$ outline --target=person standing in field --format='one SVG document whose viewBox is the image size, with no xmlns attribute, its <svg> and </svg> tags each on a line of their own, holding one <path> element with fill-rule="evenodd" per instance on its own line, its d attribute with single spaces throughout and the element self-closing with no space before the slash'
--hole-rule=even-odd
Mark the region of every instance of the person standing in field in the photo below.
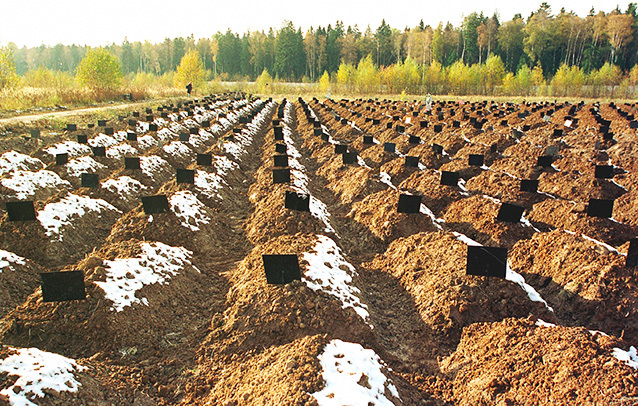
<svg viewBox="0 0 638 406">
<path fill-rule="evenodd" d="M 186 85 L 187 93 L 188 93 L 188 97 L 190 98 L 192 90 L 192 82 L 190 82 Z"/>
</svg>

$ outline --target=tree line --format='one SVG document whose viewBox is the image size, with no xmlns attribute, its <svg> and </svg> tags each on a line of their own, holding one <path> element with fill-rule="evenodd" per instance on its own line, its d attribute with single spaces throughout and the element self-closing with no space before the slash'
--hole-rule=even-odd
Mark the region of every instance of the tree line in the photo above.
<svg viewBox="0 0 638 406">
<path fill-rule="evenodd" d="M 167 38 L 161 43 L 125 41 L 104 47 L 118 58 L 124 75 L 134 74 L 165 75 L 175 71 L 183 57 L 191 50 L 196 50 L 208 79 L 235 80 L 254 80 L 266 71 L 275 78 L 287 81 L 316 82 L 326 74 L 335 82 L 358 88 L 355 79 L 357 71 L 374 69 L 377 73 L 377 82 L 383 84 L 389 76 L 404 75 L 408 83 L 390 90 L 414 91 L 415 86 L 423 88 L 439 72 L 445 73 L 446 81 L 438 80 L 439 90 L 463 93 L 470 89 L 460 89 L 456 77 L 488 74 L 487 78 L 476 77 L 480 83 L 471 86 L 473 91 L 488 92 L 494 82 L 512 90 L 524 82 L 531 86 L 540 84 L 539 73 L 544 80 L 551 80 L 558 74 L 562 81 L 586 84 L 601 72 L 610 71 L 612 75 L 629 75 L 638 60 L 638 14 L 636 4 L 631 2 L 626 10 L 598 11 L 593 9 L 583 18 L 563 9 L 555 15 L 546 2 L 526 18 L 518 14 L 508 21 L 501 22 L 496 14 L 490 17 L 476 12 L 467 15 L 458 28 L 449 23 L 432 27 L 421 22 L 415 27 L 398 30 L 383 22 L 374 30 L 368 26 L 363 32 L 356 26 L 346 26 L 340 21 L 326 27 L 309 28 L 305 32 L 290 21 L 277 30 L 247 32 L 240 35 L 229 30 L 224 33 L 219 32 L 210 38 Z M 22 76 L 39 68 L 62 72 L 75 72 L 88 50 L 86 46 L 58 44 L 52 47 L 18 48 L 11 44 L 3 52 L 12 56 L 16 73 Z"/>
</svg>

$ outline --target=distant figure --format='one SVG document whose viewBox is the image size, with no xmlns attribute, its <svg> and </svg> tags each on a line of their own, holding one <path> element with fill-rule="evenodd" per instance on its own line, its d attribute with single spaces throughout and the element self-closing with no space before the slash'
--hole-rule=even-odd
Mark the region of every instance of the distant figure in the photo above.
<svg viewBox="0 0 638 406">
<path fill-rule="evenodd" d="M 190 98 L 192 90 L 192 82 L 190 82 L 186 85 L 187 93 L 188 93 L 188 97 Z"/>
<path fill-rule="evenodd" d="M 430 94 L 428 93 L 425 99 L 426 105 L 426 111 L 431 111 L 432 107 L 432 98 Z"/>
</svg>

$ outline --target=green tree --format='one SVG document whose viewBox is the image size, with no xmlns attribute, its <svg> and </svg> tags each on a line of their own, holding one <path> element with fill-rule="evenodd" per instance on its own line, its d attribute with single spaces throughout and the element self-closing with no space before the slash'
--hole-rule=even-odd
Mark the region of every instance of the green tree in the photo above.
<svg viewBox="0 0 638 406">
<path fill-rule="evenodd" d="M 179 88 L 186 86 L 190 81 L 195 89 L 203 83 L 205 78 L 205 71 L 198 52 L 196 49 L 190 49 L 182 58 L 175 74 L 174 81 L 175 86 Z"/>
<path fill-rule="evenodd" d="M 306 64 L 303 43 L 303 36 L 300 30 L 295 30 L 294 26 L 292 22 L 287 22 L 279 32 L 276 42 L 275 71 L 280 78 L 285 78 L 291 80 L 298 79 L 303 75 Z"/>
<path fill-rule="evenodd" d="M 13 50 L 9 47 L 0 47 L 0 89 L 2 89 L 15 86 L 18 83 L 19 79 L 18 75 L 16 73 L 16 64 L 13 55 Z"/>
<path fill-rule="evenodd" d="M 95 90 L 109 90 L 117 88 L 121 83 L 122 76 L 123 76 L 120 63 L 116 56 L 105 49 L 100 47 L 100 48 L 89 49 L 84 57 L 76 69 L 76 79 L 80 84 Z"/>
</svg>

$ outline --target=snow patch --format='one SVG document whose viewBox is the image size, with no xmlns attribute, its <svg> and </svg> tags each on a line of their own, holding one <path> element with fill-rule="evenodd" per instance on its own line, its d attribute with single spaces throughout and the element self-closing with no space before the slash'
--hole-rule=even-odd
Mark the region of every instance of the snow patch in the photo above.
<svg viewBox="0 0 638 406">
<path fill-rule="evenodd" d="M 38 190 L 47 188 L 64 189 L 71 188 L 71 185 L 68 181 L 64 180 L 54 172 L 46 170 L 41 170 L 37 172 L 23 171 L 17 171 L 13 173 L 11 177 L 0 180 L 0 183 L 5 187 L 16 192 L 11 196 L 21 200 L 34 196 Z"/>
<path fill-rule="evenodd" d="M 542 302 L 549 311 L 554 312 L 553 308 L 549 306 L 545 300 L 541 296 L 533 287 L 526 283 L 524 277 L 511 269 L 509 263 L 507 263 L 506 270 L 506 275 L 505 279 L 516 283 L 524 289 L 531 301 Z"/>
<path fill-rule="evenodd" d="M 143 173 L 151 178 L 155 180 L 156 176 L 160 176 L 164 171 L 167 175 L 171 172 L 170 165 L 167 161 L 156 155 L 152 155 L 150 156 L 144 156 L 140 157 L 140 168 Z"/>
<path fill-rule="evenodd" d="M 81 372 L 87 368 L 77 364 L 75 360 L 53 353 L 42 351 L 36 348 L 17 348 L 15 353 L 0 361 L 0 372 L 6 373 L 10 376 L 18 376 L 17 380 L 9 387 L 2 390 L 0 394 L 4 395 L 12 406 L 37 406 L 32 401 L 34 397 L 45 398 L 45 390 L 52 390 L 58 392 L 77 392 L 81 385 L 75 378 L 74 372 Z"/>
<path fill-rule="evenodd" d="M 626 363 L 629 366 L 635 369 L 638 369 L 638 354 L 635 346 L 631 346 L 629 350 L 625 351 L 619 348 L 613 348 L 613 356 L 619 360 Z"/>
<path fill-rule="evenodd" d="M 339 247 L 331 238 L 318 234 L 313 253 L 304 253 L 301 259 L 309 263 L 308 269 L 302 278 L 305 284 L 310 288 L 316 291 L 323 291 L 339 299 L 342 303 L 342 308 L 352 307 L 362 319 L 367 322 L 369 315 L 366 305 L 361 302 L 358 296 L 360 290 L 352 285 L 352 277 L 357 275 L 355 268 L 344 258 Z"/>
<path fill-rule="evenodd" d="M 72 177 L 80 177 L 82 173 L 95 173 L 99 170 L 108 168 L 106 166 L 96 161 L 90 156 L 83 156 L 70 161 L 65 165 L 67 170 L 67 174 Z"/>
<path fill-rule="evenodd" d="M 118 209 L 102 199 L 93 199 L 88 197 L 70 194 L 64 198 L 57 202 L 47 204 L 42 211 L 37 212 L 37 218 L 45 229 L 46 235 L 50 237 L 57 236 L 59 241 L 63 240 L 62 230 L 68 226 L 72 226 L 72 222 L 74 218 L 81 217 L 91 212 L 113 211 L 121 213 Z"/>
<path fill-rule="evenodd" d="M 120 159 L 126 156 L 134 156 L 139 154 L 138 150 L 130 145 L 125 143 L 123 143 L 106 149 L 106 156 L 109 158 Z"/>
<path fill-rule="evenodd" d="M 44 153 L 45 152 L 53 156 L 64 153 L 68 153 L 69 157 L 73 157 L 88 154 L 91 152 L 91 148 L 87 145 L 83 144 L 73 141 L 64 141 L 64 142 L 52 145 L 51 147 L 44 149 Z"/>
<path fill-rule="evenodd" d="M 169 199 L 169 203 L 172 210 L 180 220 L 182 225 L 194 231 L 199 231 L 199 224 L 209 224 L 211 219 L 206 213 L 206 206 L 200 201 L 189 191 L 181 191 L 172 195 Z"/>
<path fill-rule="evenodd" d="M 146 186 L 137 180 L 127 176 L 122 176 L 116 179 L 108 179 L 102 183 L 102 187 L 108 190 L 113 193 L 117 194 L 125 200 L 129 201 L 138 197 L 143 190 L 146 190 Z"/>
<path fill-rule="evenodd" d="M 357 406 L 394 406 L 393 402 L 386 397 L 385 393 L 387 389 L 393 397 L 400 400 L 398 391 L 395 386 L 385 375 L 382 370 L 386 365 L 372 349 L 366 349 L 359 344 L 346 342 L 336 339 L 329 342 L 324 348 L 323 352 L 318 358 L 322 367 L 322 376 L 325 382 L 325 387 L 320 391 L 311 394 L 320 406 L 340 406 L 344 405 Z"/>
<path fill-rule="evenodd" d="M 11 252 L 0 249 L 0 274 L 4 268 L 14 269 L 12 264 L 26 265 L 26 260 L 23 258 Z"/>
<path fill-rule="evenodd" d="M 455 235 L 456 239 L 464 243 L 469 246 L 481 246 L 483 245 L 475 241 L 463 234 L 458 232 L 453 231 L 452 234 Z"/>
<path fill-rule="evenodd" d="M 142 243 L 140 246 L 142 253 L 138 258 L 119 258 L 105 262 L 106 281 L 98 281 L 94 283 L 105 292 L 105 298 L 113 302 L 112 311 L 121 312 L 126 306 L 131 306 L 135 303 L 141 303 L 148 306 L 148 301 L 145 297 L 137 298 L 135 293 L 146 285 L 155 284 L 167 284 L 172 277 L 177 275 L 183 268 L 192 267 L 196 272 L 200 271 L 191 264 L 192 252 L 182 247 L 174 247 L 158 242 L 152 243 Z"/>
<path fill-rule="evenodd" d="M 163 145 L 163 150 L 168 154 L 172 156 L 178 157 L 183 159 L 188 158 L 192 158 L 192 150 L 186 145 L 182 142 L 178 141 L 174 141 L 164 146 Z"/>
<path fill-rule="evenodd" d="M 12 150 L 4 153 L 0 157 L 0 176 L 4 176 L 5 174 L 20 170 L 39 170 L 45 167 L 45 164 L 40 160 Z"/>
<path fill-rule="evenodd" d="M 215 198 L 222 199 L 221 195 L 219 194 L 219 190 L 223 188 L 226 183 L 222 177 L 215 173 L 210 173 L 200 170 L 196 170 L 195 174 L 194 185 L 205 195 L 210 198 Z"/>
</svg>

